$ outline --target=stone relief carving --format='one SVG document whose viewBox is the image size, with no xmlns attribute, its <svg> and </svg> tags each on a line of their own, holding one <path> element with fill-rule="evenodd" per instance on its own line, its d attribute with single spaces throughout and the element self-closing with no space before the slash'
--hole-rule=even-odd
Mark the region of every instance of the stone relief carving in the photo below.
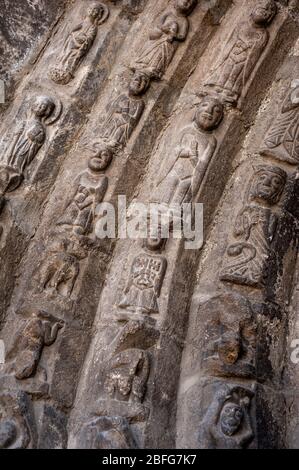
<svg viewBox="0 0 299 470">
<path fill-rule="evenodd" d="M 5 193 L 15 190 L 21 183 L 24 177 L 24 171 L 31 163 L 44 143 L 46 138 L 46 127 L 54 123 L 60 116 L 62 109 L 61 103 L 52 97 L 44 96 L 40 96 L 35 98 L 30 107 L 30 114 L 26 120 L 22 122 L 18 128 L 13 134 L 8 145 L 0 159 L 0 206 L 3 206 Z"/>
<path fill-rule="evenodd" d="M 97 403 L 96 414 L 101 415 L 109 415 L 113 413 L 119 416 L 123 416 L 131 422 L 141 422 L 146 420 L 150 410 L 143 403 L 147 387 L 151 363 L 151 355 L 150 350 L 157 343 L 160 333 L 154 326 L 151 318 L 144 316 L 137 320 L 130 320 L 123 326 L 110 345 L 109 350 L 99 373 L 100 393 L 101 397 Z"/>
<path fill-rule="evenodd" d="M 0 449 L 21 449 L 28 448 L 32 442 L 31 423 L 28 398 L 25 392 L 16 391 L 2 392 L 0 393 Z"/>
<path fill-rule="evenodd" d="M 73 190 L 65 206 L 64 211 L 56 223 L 56 230 L 53 235 L 54 239 L 48 250 L 48 255 L 38 274 L 39 285 L 43 289 L 68 297 L 72 294 L 80 269 L 80 261 L 87 257 L 89 249 L 92 243 L 89 237 L 92 234 L 96 218 L 95 211 L 96 207 L 103 199 L 106 193 L 108 186 L 108 177 L 103 174 L 112 161 L 112 154 L 108 149 L 98 148 L 89 160 L 89 169 L 78 176 L 74 184 Z"/>
<path fill-rule="evenodd" d="M 110 360 L 108 365 L 109 371 L 108 371 L 105 383 L 105 389 L 113 398 L 128 399 L 134 402 L 142 402 L 145 392 L 150 369 L 149 356 L 147 352 L 139 349 L 128 349 L 117 354 Z"/>
<path fill-rule="evenodd" d="M 275 234 L 278 218 L 273 209 L 280 199 L 286 182 L 287 176 L 286 172 L 278 167 L 262 165 L 256 167 L 243 208 L 236 218 L 233 235 L 237 241 L 228 246 L 227 252 L 227 256 L 220 276 L 221 280 L 228 281 L 251 286 L 262 287 L 264 283 L 265 271 L 271 250 L 271 242 Z"/>
<path fill-rule="evenodd" d="M 299 160 L 299 80 L 297 79 L 291 82 L 291 87 L 283 103 L 280 111 L 274 123 L 268 131 L 264 140 L 264 146 L 261 150 L 261 154 L 267 156 L 292 164 L 298 164 Z"/>
<path fill-rule="evenodd" d="M 108 187 L 108 177 L 104 175 L 101 175 L 94 177 L 90 172 L 86 171 L 78 177 L 74 185 L 74 191 L 71 195 L 65 207 L 64 213 L 58 220 L 57 225 L 63 229 L 68 231 L 70 230 L 79 236 L 82 235 L 86 235 L 92 232 L 95 218 L 95 211 L 96 207 L 103 199 Z M 102 164 L 102 168 L 106 168 L 109 164 L 111 160 L 111 156 L 106 161 L 103 156 L 100 162 L 95 163 L 96 159 L 98 161 L 100 157 L 93 157 L 90 161 L 94 169 L 96 164 L 98 170 Z"/>
<path fill-rule="evenodd" d="M 108 151 L 114 151 L 125 146 L 127 143 L 141 116 L 144 110 L 145 104 L 141 96 L 147 89 L 149 85 L 149 78 L 144 74 L 138 71 L 130 81 L 128 93 L 121 93 L 107 108 L 107 114 L 104 122 L 101 127 L 100 136 L 102 141 L 108 147 Z"/>
<path fill-rule="evenodd" d="M 9 354 L 8 359 L 13 358 L 13 368 L 15 376 L 18 380 L 23 380 L 35 375 L 43 350 L 45 346 L 50 346 L 56 341 L 59 331 L 64 325 L 63 321 L 46 312 L 40 311 L 36 312 L 33 312 L 31 316 L 20 329 L 16 335 L 12 349 Z"/>
<path fill-rule="evenodd" d="M 229 385 L 225 385 L 217 391 L 200 425 L 199 438 L 199 448 L 210 449 L 242 449 L 247 448 L 254 436 L 250 416 L 250 411 L 251 401 L 254 395 L 252 391 L 239 386 Z"/>
<path fill-rule="evenodd" d="M 252 12 L 249 19 L 236 27 L 227 43 L 223 52 L 223 57 L 210 76 L 205 84 L 205 91 L 219 94 L 225 103 L 232 105 L 237 105 L 238 101 L 250 78 L 261 56 L 267 45 L 269 38 L 267 27 L 272 21 L 276 14 L 277 10 L 276 4 L 274 0 L 260 0 Z"/>
<path fill-rule="evenodd" d="M 177 145 L 162 172 L 156 189 L 154 198 L 156 202 L 168 204 L 180 204 L 193 201 L 197 194 L 208 165 L 215 151 L 217 144 L 216 138 L 211 132 L 218 127 L 223 117 L 223 106 L 217 98 L 207 96 L 201 101 L 196 110 L 193 123 L 182 130 L 179 136 Z"/>
<path fill-rule="evenodd" d="M 138 447 L 132 433 L 130 426 L 126 418 L 117 416 L 100 416 L 92 419 L 84 425 L 80 433 L 79 440 L 79 448 L 84 449 L 134 449 Z"/>
<path fill-rule="evenodd" d="M 76 281 L 79 274 L 80 266 L 80 260 L 86 258 L 87 254 L 86 246 L 75 238 L 70 236 L 69 238 L 58 239 L 52 243 L 48 250 L 47 257 L 38 274 L 38 280 L 42 290 L 47 290 L 54 294 L 59 294 L 63 296 L 70 297 L 72 293 Z"/>
<path fill-rule="evenodd" d="M 255 376 L 256 348 L 256 323 L 249 302 L 243 297 L 237 294 L 229 292 L 212 298 L 200 308 L 201 315 L 206 319 L 204 327 L 204 343 L 202 348 L 203 364 L 204 369 L 211 375 L 215 376 L 240 377 L 250 378 Z"/>
<path fill-rule="evenodd" d="M 109 10 L 107 6 L 102 3 L 95 3 L 88 8 L 86 17 L 82 23 L 75 27 L 64 43 L 63 49 L 60 55 L 56 65 L 50 72 L 50 77 L 55 83 L 66 85 L 74 78 L 75 73 L 79 67 L 82 60 L 88 53 L 92 46 L 97 36 L 99 25 L 105 22 L 109 15 Z"/>
<path fill-rule="evenodd" d="M 134 258 L 129 276 L 129 279 L 118 306 L 122 308 L 137 314 L 159 314 L 158 300 L 162 286 L 167 267 L 167 259 L 162 255 L 156 253 L 163 249 L 166 240 L 161 237 L 161 231 L 156 238 L 148 238 L 145 244 L 145 250 Z"/>
<path fill-rule="evenodd" d="M 168 67 L 175 53 L 177 46 L 177 41 L 185 41 L 189 28 L 189 22 L 187 17 L 193 10 L 197 2 L 196 0 L 175 0 L 173 7 L 162 14 L 154 28 L 150 31 L 148 39 L 142 48 L 132 67 L 133 72 L 140 71 L 152 79 L 161 79 Z"/>
</svg>

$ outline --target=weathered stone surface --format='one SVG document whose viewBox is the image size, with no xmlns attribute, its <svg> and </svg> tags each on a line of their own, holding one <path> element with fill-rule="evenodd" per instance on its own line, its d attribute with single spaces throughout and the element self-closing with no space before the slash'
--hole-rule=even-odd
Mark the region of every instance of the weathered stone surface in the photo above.
<svg viewBox="0 0 299 470">
<path fill-rule="evenodd" d="M 297 1 L 253 0 L 71 0 L 29 0 L 10 2 L 0 0 L 1 78 L 6 83 L 7 101 L 0 105 L 0 338 L 6 346 L 5 364 L 0 368 L 0 448 L 74 448 L 97 449 L 176 448 L 218 449 L 295 448 L 299 445 L 297 346 L 299 352 L 297 300 L 298 271 L 299 55 L 299 6 Z M 159 203 L 162 216 L 157 233 L 136 240 L 116 235 L 101 239 L 98 232 L 107 230 L 106 213 L 120 195 L 128 198 L 124 212 L 129 226 L 137 203 Z M 174 236 L 185 204 L 203 203 L 203 243 L 194 244 L 202 234 L 195 209 L 191 215 L 194 231 L 179 239 Z M 170 238 L 163 232 L 169 216 Z M 116 215 L 116 229 L 120 226 L 121 207 Z"/>
</svg>

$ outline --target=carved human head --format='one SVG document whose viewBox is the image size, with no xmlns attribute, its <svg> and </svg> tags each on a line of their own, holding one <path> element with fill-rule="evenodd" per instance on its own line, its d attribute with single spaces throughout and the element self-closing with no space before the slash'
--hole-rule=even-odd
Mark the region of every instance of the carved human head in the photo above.
<svg viewBox="0 0 299 470">
<path fill-rule="evenodd" d="M 162 250 L 166 242 L 166 238 L 162 236 L 162 227 L 161 223 L 159 223 L 156 231 L 157 232 L 152 234 L 150 230 L 150 218 L 148 221 L 148 237 L 145 242 L 145 246 L 148 250 L 153 251 L 157 251 Z"/>
<path fill-rule="evenodd" d="M 235 403 L 231 401 L 227 401 L 223 407 L 220 416 L 220 423 L 221 429 L 224 434 L 228 436 L 232 436 L 237 432 L 241 425 L 244 415 L 244 410 L 240 405 Z"/>
<path fill-rule="evenodd" d="M 261 0 L 251 13 L 251 17 L 253 21 L 256 25 L 266 25 L 270 24 L 277 12 L 277 8 L 276 4 L 274 0 Z"/>
<path fill-rule="evenodd" d="M 132 95 L 137 96 L 143 94 L 147 89 L 149 85 L 150 81 L 150 79 L 148 75 L 139 71 L 135 71 L 135 72 L 129 84 L 129 93 Z"/>
<path fill-rule="evenodd" d="M 99 172 L 103 171 L 109 166 L 111 162 L 113 157 L 113 153 L 111 149 L 108 147 L 104 145 L 101 146 L 96 150 L 95 154 L 91 157 L 90 158 L 88 162 L 89 169 L 95 172 Z"/>
<path fill-rule="evenodd" d="M 240 353 L 241 347 L 241 341 L 240 334 L 233 332 L 225 332 L 222 336 L 218 346 L 218 350 L 219 358 L 226 364 L 235 364 L 238 359 Z"/>
<path fill-rule="evenodd" d="M 259 165 L 256 169 L 251 186 L 250 192 L 250 196 L 252 199 L 261 200 L 271 205 L 277 204 L 280 198 L 286 182 L 287 176 L 286 172 L 279 167 L 275 167 L 264 165 Z"/>
<path fill-rule="evenodd" d="M 197 0 L 175 0 L 175 9 L 185 16 L 191 14 L 197 3 Z"/>
<path fill-rule="evenodd" d="M 35 99 L 35 101 L 33 105 L 33 111 L 36 116 L 42 118 L 46 118 L 50 116 L 53 112 L 55 108 L 55 104 L 52 100 L 52 99 L 46 96 L 40 96 Z"/>
<path fill-rule="evenodd" d="M 218 127 L 223 118 L 224 114 L 224 108 L 222 103 L 216 98 L 209 96 L 207 96 L 202 99 L 201 103 L 197 107 L 194 119 L 198 127 L 206 131 L 210 131 Z"/>
<path fill-rule="evenodd" d="M 104 8 L 102 4 L 95 3 L 88 8 L 88 15 L 91 20 L 95 21 L 99 19 L 103 16 L 104 12 Z"/>
</svg>

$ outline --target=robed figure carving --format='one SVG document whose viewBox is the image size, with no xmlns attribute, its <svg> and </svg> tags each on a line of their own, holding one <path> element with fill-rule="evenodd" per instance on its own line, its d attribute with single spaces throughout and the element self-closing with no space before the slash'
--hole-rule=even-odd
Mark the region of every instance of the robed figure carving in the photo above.
<svg viewBox="0 0 299 470">
<path fill-rule="evenodd" d="M 237 105 L 238 101 L 250 78 L 269 40 L 269 33 L 266 27 L 272 22 L 277 10 L 274 0 L 261 0 L 257 5 L 252 12 L 248 20 L 238 25 L 233 32 L 224 49 L 222 59 L 210 76 L 205 84 L 205 90 L 215 92 L 222 96 L 223 102 L 233 105 Z"/>
</svg>

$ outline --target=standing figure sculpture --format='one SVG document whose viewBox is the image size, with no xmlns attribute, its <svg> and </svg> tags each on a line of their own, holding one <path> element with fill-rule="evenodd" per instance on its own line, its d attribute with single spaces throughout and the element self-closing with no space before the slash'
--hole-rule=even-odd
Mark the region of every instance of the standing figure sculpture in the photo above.
<svg viewBox="0 0 299 470">
<path fill-rule="evenodd" d="M 220 63 L 205 83 L 205 88 L 209 91 L 215 92 L 221 96 L 224 102 L 232 105 L 236 105 L 250 78 L 269 40 L 269 34 L 267 27 L 272 21 L 277 11 L 275 0 L 261 0 L 251 13 L 249 20 L 239 25 L 233 32 L 228 42 L 225 47 L 224 56 Z"/>
<path fill-rule="evenodd" d="M 152 79 L 161 79 L 165 72 L 173 57 L 177 47 L 177 41 L 185 41 L 189 28 L 189 22 L 187 16 L 191 13 L 197 2 L 196 0 L 175 0 L 174 7 L 163 13 L 159 19 L 157 25 L 149 32 L 149 37 L 132 66 L 132 71 L 140 71 L 146 74 Z"/>
<path fill-rule="evenodd" d="M 278 167 L 260 165 L 256 169 L 253 179 L 249 187 L 249 192 L 246 203 L 236 218 L 233 236 L 236 238 L 236 242 L 230 245 L 227 250 L 227 257 L 220 275 L 221 280 L 228 281 L 251 286 L 262 287 L 265 281 L 267 262 L 271 252 L 271 243 L 275 234 L 278 218 L 274 212 L 272 207 L 279 202 L 286 182 L 287 176 L 286 172 Z"/>
<path fill-rule="evenodd" d="M 159 313 L 158 300 L 162 286 L 167 266 L 167 261 L 165 257 L 159 254 L 151 254 L 163 249 L 165 241 L 159 234 L 156 239 L 152 238 L 148 238 L 146 242 L 146 250 L 135 257 L 132 264 L 128 282 L 121 299 L 119 307 L 137 314 L 155 314 Z"/>
<path fill-rule="evenodd" d="M 24 172 L 33 160 L 44 143 L 46 138 L 46 134 L 45 125 L 49 125 L 59 118 L 61 110 L 61 104 L 57 104 L 52 98 L 45 96 L 39 96 L 34 101 L 31 107 L 31 116 L 21 124 L 20 128 L 16 131 L 9 146 L 0 158 L 0 195 L 3 197 L 6 192 L 10 192 L 16 189 L 21 183 L 24 177 Z"/>
<path fill-rule="evenodd" d="M 280 111 L 275 121 L 268 131 L 264 140 L 264 145 L 261 150 L 261 154 L 267 156 L 295 165 L 299 163 L 299 80 L 297 79 L 292 81 L 291 88 L 287 94 Z"/>
<path fill-rule="evenodd" d="M 194 118 L 193 123 L 182 130 L 178 139 L 178 144 L 174 150 L 171 158 L 167 161 L 167 165 L 162 169 L 160 178 L 154 196 L 154 202 L 169 204 L 181 204 L 193 201 L 199 189 L 209 163 L 215 151 L 217 144 L 216 137 L 210 132 L 218 127 L 223 117 L 223 106 L 217 98 L 207 96 L 202 101 L 197 108 Z"/>
<path fill-rule="evenodd" d="M 109 149 L 114 150 L 124 147 L 127 143 L 141 116 L 145 106 L 144 100 L 139 97 L 145 92 L 149 85 L 149 79 L 144 73 L 136 73 L 130 82 L 128 94 L 123 93 L 116 98 L 108 108 L 107 115 L 101 129 L 101 137 Z"/>
<path fill-rule="evenodd" d="M 101 23 L 105 22 L 109 15 L 109 11 L 106 5 L 100 3 L 96 3 L 88 9 L 87 15 L 83 22 L 74 29 L 65 42 L 62 53 L 59 58 L 55 67 L 50 72 L 50 78 L 55 82 L 59 84 L 68 84 L 74 77 L 74 75 L 82 60 L 87 54 L 91 48 L 97 35 L 98 27 Z"/>
</svg>

